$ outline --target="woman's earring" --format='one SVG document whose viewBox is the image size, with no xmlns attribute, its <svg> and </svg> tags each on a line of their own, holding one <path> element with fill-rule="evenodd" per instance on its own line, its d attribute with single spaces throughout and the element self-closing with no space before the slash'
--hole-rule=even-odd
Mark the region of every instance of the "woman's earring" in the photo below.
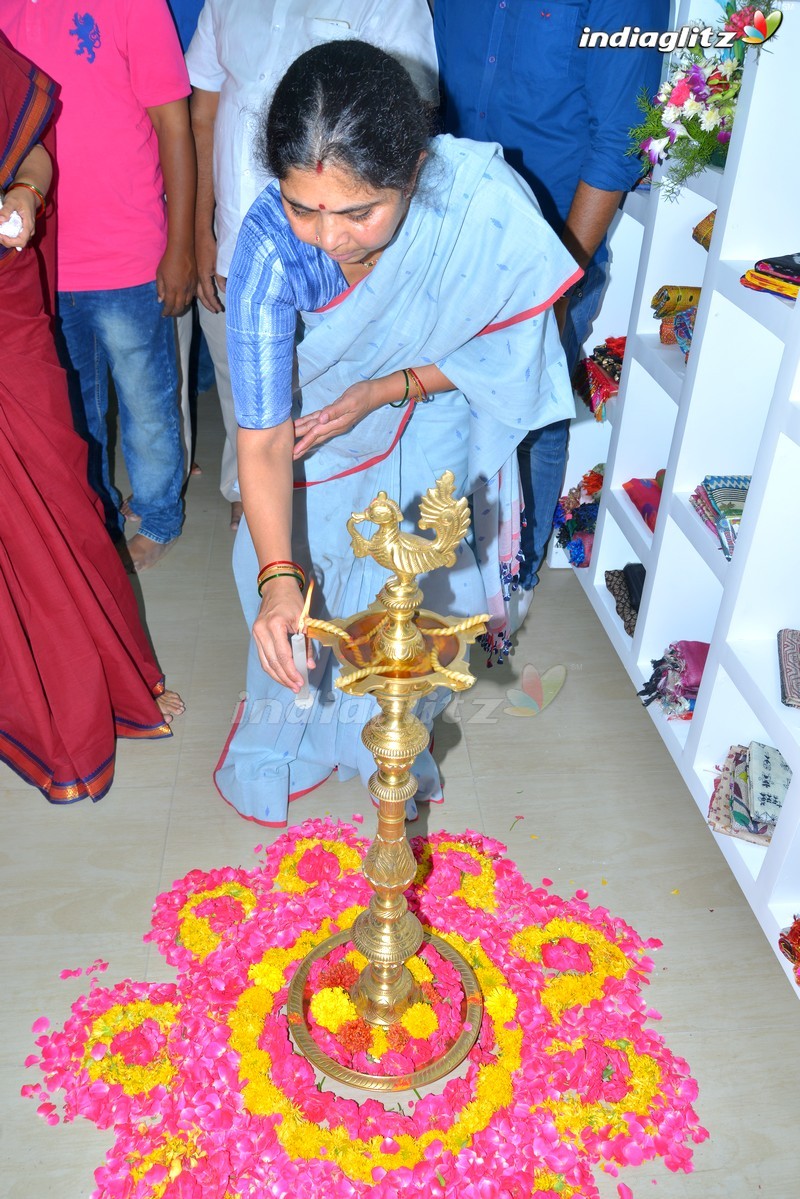
<svg viewBox="0 0 800 1199">
<path fill-rule="evenodd" d="M 315 238 L 315 242 L 317 243 L 321 242 L 320 241 L 319 235 L 316 235 Z"/>
</svg>

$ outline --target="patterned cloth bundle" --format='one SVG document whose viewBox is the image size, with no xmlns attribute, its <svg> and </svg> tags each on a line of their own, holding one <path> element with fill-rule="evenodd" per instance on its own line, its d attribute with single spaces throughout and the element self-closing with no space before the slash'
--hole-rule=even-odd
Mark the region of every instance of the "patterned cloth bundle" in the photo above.
<svg viewBox="0 0 800 1199">
<path fill-rule="evenodd" d="M 571 565 L 578 567 L 587 567 L 590 563 L 600 498 L 604 479 L 605 464 L 601 463 L 585 473 L 578 484 L 567 492 L 558 502 L 554 518 L 554 526 L 557 544 L 565 550 Z"/>
<path fill-rule="evenodd" d="M 740 278 L 741 283 L 750 289 L 775 294 L 794 301 L 800 289 L 800 253 L 760 260 Z"/>
<path fill-rule="evenodd" d="M 655 478 L 635 478 L 623 483 L 622 487 L 642 517 L 649 530 L 654 532 L 662 494 L 665 470 L 661 469 L 656 474 Z"/>
<path fill-rule="evenodd" d="M 750 476 L 718 476 L 708 475 L 690 496 L 689 502 L 707 526 L 718 539 L 726 559 L 731 560 L 750 481 Z"/>
<path fill-rule="evenodd" d="M 716 779 L 709 806 L 708 819 L 709 826 L 716 831 L 758 844 L 769 843 L 792 777 L 792 771 L 777 748 L 753 741 L 747 748 L 741 745 L 732 745 Z"/>
<path fill-rule="evenodd" d="M 661 659 L 652 661 L 653 673 L 638 693 L 645 707 L 657 700 L 668 719 L 691 719 L 709 649 L 708 643 L 697 641 L 682 640 L 669 645 Z"/>
<path fill-rule="evenodd" d="M 598 422 L 604 420 L 606 415 L 605 406 L 607 401 L 618 393 L 626 341 L 625 337 L 608 337 L 605 342 L 595 347 L 591 356 L 581 361 L 576 368 L 573 379 L 573 386 L 592 412 Z"/>
<path fill-rule="evenodd" d="M 622 622 L 625 632 L 631 637 L 634 633 L 645 580 L 645 568 L 639 563 L 629 563 L 621 570 L 605 570 L 605 584 L 614 599 L 617 614 Z"/>
<path fill-rule="evenodd" d="M 687 361 L 693 334 L 697 308 L 693 306 L 675 313 L 673 319 L 673 331 L 676 343 L 683 352 Z"/>
<path fill-rule="evenodd" d="M 707 251 L 710 249 L 710 243 L 715 221 L 716 209 L 714 209 L 705 216 L 692 230 L 692 238 Z"/>
<path fill-rule="evenodd" d="M 658 290 L 651 301 L 655 319 L 660 320 L 660 341 L 667 346 L 677 344 L 687 358 L 694 328 L 697 305 L 702 290 L 698 287 L 664 285 Z"/>
</svg>

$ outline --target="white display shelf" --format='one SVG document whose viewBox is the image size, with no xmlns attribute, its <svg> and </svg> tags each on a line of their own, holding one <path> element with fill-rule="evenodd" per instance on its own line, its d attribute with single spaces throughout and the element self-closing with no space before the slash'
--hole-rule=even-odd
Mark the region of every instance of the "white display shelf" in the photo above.
<svg viewBox="0 0 800 1199">
<path fill-rule="evenodd" d="M 683 355 L 676 345 L 662 345 L 657 331 L 633 335 L 626 347 L 626 353 L 630 353 L 644 368 L 677 405 L 679 400 L 686 372 L 686 363 Z"/>
<path fill-rule="evenodd" d="M 720 261 L 716 284 L 722 294 L 750 317 L 783 341 L 788 336 L 789 324 L 794 314 L 795 302 L 787 298 L 781 296 L 758 292 L 744 286 L 741 282 L 741 278 L 747 270 L 754 266 L 754 260 Z"/>
<path fill-rule="evenodd" d="M 615 489 L 608 494 L 608 504 L 609 510 L 617 521 L 637 560 L 647 569 L 652 549 L 653 535 L 625 491 Z"/>
<path fill-rule="evenodd" d="M 798 996 L 791 964 L 777 951 L 778 934 L 800 910 L 800 713 L 781 704 L 776 639 L 779 628 L 800 628 L 800 570 L 792 518 L 800 471 L 800 304 L 744 288 L 739 277 L 759 259 L 800 250 L 800 157 L 785 150 L 785 122 L 775 118 L 795 90 L 800 48 L 800 0 L 785 0 L 782 30 L 766 50 L 748 55 L 726 167 L 707 171 L 671 202 L 655 187 L 641 212 L 641 260 L 633 293 L 625 366 L 615 412 L 592 564 L 575 572 L 637 690 L 669 643 L 682 639 L 708 642 L 708 658 L 692 721 L 668 721 L 656 703 L 647 708 L 701 813 L 697 836 L 706 835 L 708 806 L 717 768 L 733 744 L 757 740 L 777 746 L 795 773 L 769 846 L 712 833 Z M 748 474 L 752 479 L 732 561 L 728 562 L 688 500 L 706 474 Z M 702 287 L 688 364 L 677 348 L 661 346 L 650 306 L 651 297 L 665 284 Z M 604 572 L 635 560 L 648 572 L 634 636 L 626 636 L 604 584 Z M 652 477 L 661 466 L 667 468 L 658 519 L 652 536 L 621 488 L 630 477 Z M 708 253 L 691 240 L 692 227 L 714 206 L 718 210 Z M 680 0 L 677 25 L 697 16 L 688 0 Z"/>
<path fill-rule="evenodd" d="M 711 208 L 717 205 L 723 176 L 722 168 L 712 166 L 701 174 L 688 181 L 687 190 L 706 201 Z"/>
<path fill-rule="evenodd" d="M 688 493 L 673 493 L 670 499 L 669 510 L 676 523 L 691 544 L 720 582 L 724 584 L 729 564 L 718 541 L 691 505 Z"/>
<path fill-rule="evenodd" d="M 776 637 L 769 640 L 733 641 L 725 645 L 723 660 L 732 678 L 737 679 L 740 687 L 749 697 L 754 710 L 764 726 L 773 744 L 781 743 L 782 752 L 794 771 L 800 776 L 800 711 L 780 703 L 780 680 Z"/>
<path fill-rule="evenodd" d="M 785 432 L 796 444 L 800 445 L 800 403 L 791 403 L 786 413 Z"/>
</svg>

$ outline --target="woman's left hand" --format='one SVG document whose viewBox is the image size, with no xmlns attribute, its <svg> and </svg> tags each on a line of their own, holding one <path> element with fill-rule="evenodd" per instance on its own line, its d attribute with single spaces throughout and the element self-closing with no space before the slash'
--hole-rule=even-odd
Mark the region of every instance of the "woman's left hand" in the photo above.
<svg viewBox="0 0 800 1199">
<path fill-rule="evenodd" d="M 368 380 L 352 384 L 337 401 L 313 413 L 299 418 L 295 423 L 295 442 L 293 456 L 295 460 L 329 440 L 348 432 L 371 412 L 380 407 L 383 401 L 379 398 L 374 380 Z"/>
</svg>

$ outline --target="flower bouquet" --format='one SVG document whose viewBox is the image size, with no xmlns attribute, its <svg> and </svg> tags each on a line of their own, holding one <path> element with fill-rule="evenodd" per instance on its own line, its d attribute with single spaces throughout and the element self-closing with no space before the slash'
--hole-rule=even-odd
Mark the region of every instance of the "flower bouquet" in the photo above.
<svg viewBox="0 0 800 1199">
<path fill-rule="evenodd" d="M 643 93 L 638 102 L 645 120 L 630 132 L 634 142 L 633 153 L 639 153 L 654 165 L 668 159 L 669 169 L 661 183 L 668 197 L 675 197 L 687 181 L 713 163 L 721 165 L 724 161 L 733 125 L 736 102 L 741 85 L 742 67 L 733 59 L 704 58 L 701 48 L 694 48 L 682 56 L 676 68 L 652 101 Z"/>
<path fill-rule="evenodd" d="M 740 4 L 736 0 L 720 1 L 725 13 L 718 26 L 719 34 L 733 35 L 732 48 L 707 55 L 704 46 L 694 46 L 680 53 L 675 67 L 652 101 L 645 91 L 638 100 L 645 119 L 630 132 L 634 143 L 629 152 L 646 158 L 652 166 L 668 158 L 670 167 L 662 182 L 668 197 L 675 198 L 685 183 L 710 165 L 724 165 L 731 134 L 746 48 L 752 45 L 759 47 L 774 34 L 781 22 L 782 14 L 772 2 L 765 2 L 758 6 Z"/>
</svg>

